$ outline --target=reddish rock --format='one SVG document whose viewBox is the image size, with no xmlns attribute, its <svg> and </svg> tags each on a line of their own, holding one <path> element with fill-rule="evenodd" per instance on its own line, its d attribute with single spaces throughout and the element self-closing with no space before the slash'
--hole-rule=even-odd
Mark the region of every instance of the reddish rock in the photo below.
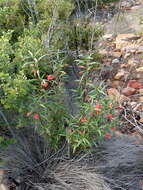
<svg viewBox="0 0 143 190">
<path fill-rule="evenodd" d="M 126 87 L 128 88 L 124 88 L 122 91 L 122 94 L 126 96 L 130 96 L 134 94 L 135 94 L 136 90 L 136 89 L 130 87 Z"/>
<path fill-rule="evenodd" d="M 135 80 L 129 80 L 127 87 L 134 88 L 135 89 L 139 89 L 143 88 L 143 83 L 141 83 Z"/>
</svg>

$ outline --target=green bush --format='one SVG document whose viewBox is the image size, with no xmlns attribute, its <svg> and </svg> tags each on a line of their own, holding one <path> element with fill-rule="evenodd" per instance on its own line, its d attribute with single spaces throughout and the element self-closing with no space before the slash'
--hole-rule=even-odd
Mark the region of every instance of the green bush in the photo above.
<svg viewBox="0 0 143 190">
<path fill-rule="evenodd" d="M 95 84 L 93 84 L 93 77 L 94 71 L 99 69 L 100 65 L 96 60 L 100 60 L 99 54 L 95 51 L 93 55 L 82 57 L 76 61 L 74 60 L 81 71 L 79 72 L 80 78 L 76 92 L 79 104 L 79 114 L 75 116 L 70 115 L 66 108 L 64 99 L 66 98 L 64 86 L 67 76 L 66 69 L 69 58 L 69 53 L 79 50 L 90 51 L 94 48 L 94 44 L 103 33 L 103 26 L 92 23 L 90 20 L 82 19 L 71 20 L 71 16 L 76 9 L 76 4 L 71 0 L 57 0 L 53 1 L 49 0 L 37 0 L 35 5 L 30 6 L 27 0 L 19 1 L 10 0 L 12 1 L 0 1 L 0 25 L 2 28 L 0 35 L 0 86 L 1 104 L 7 112 L 13 114 L 13 118 L 16 117 L 14 125 L 17 127 L 33 127 L 45 138 L 49 141 L 53 149 L 58 149 L 63 143 L 67 142 L 74 153 L 79 150 L 87 151 L 93 145 L 97 143 L 105 137 L 110 138 L 112 134 L 112 130 L 116 125 L 117 119 L 114 113 L 114 105 L 111 106 L 110 100 L 104 95 L 104 91 Z M 3 140 L 0 143 L 2 144 Z"/>
</svg>

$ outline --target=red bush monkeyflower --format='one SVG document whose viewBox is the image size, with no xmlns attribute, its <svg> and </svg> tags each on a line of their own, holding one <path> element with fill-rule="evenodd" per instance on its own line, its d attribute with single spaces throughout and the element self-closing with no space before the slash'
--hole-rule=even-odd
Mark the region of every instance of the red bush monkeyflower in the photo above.
<svg viewBox="0 0 143 190">
<path fill-rule="evenodd" d="M 47 75 L 47 80 L 53 80 L 55 77 L 52 75 Z"/>
<path fill-rule="evenodd" d="M 112 114 L 108 114 L 106 117 L 106 118 L 111 120 L 112 118 L 113 120 L 113 115 Z"/>
<path fill-rule="evenodd" d="M 80 119 L 80 122 L 83 123 L 88 121 L 86 117 L 84 117 Z"/>
<path fill-rule="evenodd" d="M 107 132 L 104 136 L 105 139 L 110 139 L 111 138 L 111 134 Z"/>
<path fill-rule="evenodd" d="M 49 85 L 49 83 L 47 82 L 42 82 L 41 85 L 42 87 L 47 88 Z"/>
<path fill-rule="evenodd" d="M 26 115 L 28 117 L 32 115 L 32 112 L 27 112 Z"/>
<path fill-rule="evenodd" d="M 103 113 L 99 110 L 95 110 L 96 114 L 100 114 Z"/>
<path fill-rule="evenodd" d="M 94 106 L 96 107 L 94 108 L 99 109 L 103 107 L 101 104 L 98 104 Z"/>
<path fill-rule="evenodd" d="M 114 127 L 111 128 L 112 131 L 116 131 L 116 128 Z"/>
<path fill-rule="evenodd" d="M 39 119 L 39 115 L 37 114 L 36 114 L 32 117 L 35 119 Z"/>
</svg>

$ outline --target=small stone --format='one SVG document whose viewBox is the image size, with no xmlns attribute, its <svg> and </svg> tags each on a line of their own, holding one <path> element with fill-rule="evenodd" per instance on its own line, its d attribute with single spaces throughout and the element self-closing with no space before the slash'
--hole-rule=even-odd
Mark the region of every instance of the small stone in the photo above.
<svg viewBox="0 0 143 190">
<path fill-rule="evenodd" d="M 105 34 L 103 37 L 103 39 L 108 40 L 113 40 L 113 34 Z"/>
<path fill-rule="evenodd" d="M 131 54 L 132 53 L 127 53 L 124 55 L 124 59 L 127 59 Z"/>
<path fill-rule="evenodd" d="M 143 123 L 143 116 L 142 116 L 139 121 L 142 123 Z"/>
<path fill-rule="evenodd" d="M 106 49 L 101 49 L 100 51 L 99 49 L 99 54 L 103 56 L 107 55 L 108 53 Z"/>
<path fill-rule="evenodd" d="M 142 96 L 139 98 L 140 102 L 142 102 L 143 104 L 143 96 Z"/>
<path fill-rule="evenodd" d="M 129 80 L 127 86 L 131 88 L 138 89 L 139 89 L 143 88 L 143 84 L 139 82 L 136 80 Z"/>
<path fill-rule="evenodd" d="M 127 64 L 121 64 L 120 67 L 122 68 L 126 68 L 130 66 Z"/>
<path fill-rule="evenodd" d="M 120 71 L 116 74 L 114 78 L 115 80 L 119 80 L 125 75 L 125 71 L 123 70 L 121 71 Z"/>
<path fill-rule="evenodd" d="M 0 184 L 0 190 L 9 190 L 9 188 L 4 184 Z"/>
<path fill-rule="evenodd" d="M 136 53 L 141 54 L 139 53 L 143 53 L 143 46 L 139 46 L 136 52 Z"/>
<path fill-rule="evenodd" d="M 112 99 L 120 104 L 121 104 L 126 101 L 129 101 L 129 98 L 119 93 L 119 91 L 115 88 L 111 88 L 107 89 L 108 96 Z"/>
<path fill-rule="evenodd" d="M 112 64 L 118 64 L 120 62 L 119 59 L 113 59 L 112 62 Z"/>
<path fill-rule="evenodd" d="M 128 87 L 126 89 L 125 87 L 122 91 L 122 94 L 126 96 L 130 96 L 134 94 L 135 94 L 136 90 L 136 89 Z"/>
<path fill-rule="evenodd" d="M 124 48 L 125 47 L 129 45 L 129 43 L 128 39 L 129 39 L 136 36 L 135 34 L 130 34 L 132 33 L 128 34 L 130 33 L 126 34 L 118 34 L 115 41 L 116 47 L 118 49 Z"/>
<path fill-rule="evenodd" d="M 136 107 L 137 103 L 138 102 L 130 102 L 131 107 L 134 108 Z"/>
<path fill-rule="evenodd" d="M 134 66 L 135 66 L 140 63 L 139 62 L 139 61 L 136 60 L 132 58 L 133 59 L 129 59 L 128 61 L 128 65 L 133 67 Z"/>
<path fill-rule="evenodd" d="M 142 95 L 143 95 L 143 89 L 139 89 L 139 94 Z"/>
<path fill-rule="evenodd" d="M 135 70 L 138 72 L 143 72 L 143 66 L 138 68 Z"/>
<path fill-rule="evenodd" d="M 121 57 L 122 53 L 118 51 L 116 53 L 116 51 L 112 53 L 112 56 L 115 57 Z"/>
<path fill-rule="evenodd" d="M 111 85 L 113 88 L 117 88 L 119 85 L 120 81 L 116 80 L 114 81 L 112 81 Z"/>
</svg>

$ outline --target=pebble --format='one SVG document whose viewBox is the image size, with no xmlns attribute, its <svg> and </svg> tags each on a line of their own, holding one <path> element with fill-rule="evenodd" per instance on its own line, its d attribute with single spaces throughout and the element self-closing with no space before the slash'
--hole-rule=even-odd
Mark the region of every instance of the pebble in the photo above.
<svg viewBox="0 0 143 190">
<path fill-rule="evenodd" d="M 120 71 L 116 74 L 114 78 L 115 80 L 119 80 L 125 75 L 125 71 L 123 70 L 121 71 Z"/>
<path fill-rule="evenodd" d="M 143 66 L 138 68 L 135 70 L 138 72 L 143 72 Z"/>
<path fill-rule="evenodd" d="M 130 96 L 134 94 L 135 94 L 136 90 L 136 89 L 128 87 L 127 87 L 122 90 L 122 94 L 126 96 Z"/>
<path fill-rule="evenodd" d="M 113 59 L 112 62 L 112 64 L 118 64 L 120 62 L 119 59 Z"/>
</svg>

